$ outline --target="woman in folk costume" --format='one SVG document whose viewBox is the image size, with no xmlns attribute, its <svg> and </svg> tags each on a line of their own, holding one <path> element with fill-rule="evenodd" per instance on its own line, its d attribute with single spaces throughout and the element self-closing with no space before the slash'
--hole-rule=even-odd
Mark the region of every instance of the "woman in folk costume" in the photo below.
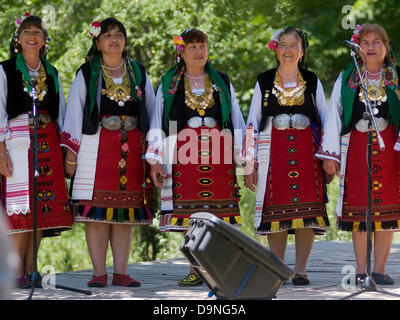
<svg viewBox="0 0 400 320">
<path fill-rule="evenodd" d="M 49 39 L 41 18 L 27 13 L 16 20 L 17 28 L 11 42 L 11 59 L 4 61 L 0 64 L 0 171 L 2 175 L 1 192 L 2 200 L 8 219 L 9 233 L 20 260 L 19 268 L 16 272 L 18 287 L 29 287 L 30 276 L 33 270 L 33 197 L 37 198 L 37 228 L 38 232 L 37 245 L 38 249 L 42 236 L 56 235 L 60 231 L 70 229 L 73 223 L 65 182 L 64 171 L 59 169 L 63 167 L 63 159 L 62 150 L 59 145 L 60 141 L 60 128 L 62 128 L 65 111 L 65 104 L 63 92 L 57 70 L 45 59 Z M 37 139 L 39 177 L 37 179 L 37 194 L 33 195 L 33 154 L 32 150 L 33 126 L 33 120 L 28 114 L 32 109 L 33 96 L 30 78 L 35 78 L 37 82 L 35 88 L 37 95 L 38 122 Z"/>
<path fill-rule="evenodd" d="M 386 273 L 385 267 L 390 250 L 394 231 L 399 229 L 400 218 L 399 187 L 399 161 L 400 139 L 396 138 L 400 119 L 400 91 L 398 75 L 399 69 L 392 60 L 388 37 L 383 27 L 375 24 L 358 25 L 352 37 L 352 41 L 359 44 L 361 49 L 358 53 L 358 63 L 368 90 L 368 97 L 372 105 L 378 127 L 386 149 L 381 150 L 377 140 L 376 132 L 373 132 L 372 159 L 371 170 L 372 178 L 371 209 L 372 229 L 374 237 L 374 268 L 372 276 L 376 283 L 390 285 L 394 282 Z M 338 200 L 336 210 L 338 220 L 337 225 L 340 230 L 352 232 L 353 244 L 357 262 L 356 281 L 361 281 L 366 277 L 367 249 L 365 214 L 367 206 L 367 167 L 366 158 L 368 121 L 363 119 L 363 114 L 366 110 L 366 103 L 363 93 L 360 89 L 360 79 L 353 61 L 341 73 L 335 83 L 329 104 L 321 146 L 316 156 L 323 160 L 323 168 L 330 175 L 337 174 L 340 179 Z"/>
<path fill-rule="evenodd" d="M 227 75 L 214 70 L 208 60 L 208 42 L 206 33 L 196 29 L 188 29 L 174 40 L 178 53 L 178 62 L 163 77 L 156 96 L 156 106 L 151 122 L 151 130 L 148 136 L 149 146 L 146 157 L 151 166 L 151 176 L 156 186 L 161 187 L 161 209 L 160 228 L 164 231 L 188 231 L 190 214 L 203 211 L 210 212 L 226 222 L 235 226 L 241 225 L 241 220 L 238 203 L 239 197 L 235 174 L 233 132 L 235 131 L 234 139 L 239 147 L 244 131 L 244 121 L 236 98 L 234 89 Z M 192 268 L 191 272 L 179 285 L 199 285 L 201 281 Z M 164 134 L 168 136 L 162 144 Z"/>
<path fill-rule="evenodd" d="M 255 226 L 257 234 L 268 235 L 269 248 L 283 261 L 284 259 L 288 233 L 295 233 L 296 255 L 295 276 L 292 280 L 295 285 L 308 285 L 309 281 L 306 274 L 306 264 L 313 245 L 315 234 L 324 234 L 328 221 L 325 204 L 326 197 L 325 184 L 320 161 L 314 155 L 320 142 L 321 126 L 325 118 L 326 106 L 323 88 L 317 76 L 305 68 L 305 61 L 308 45 L 307 34 L 298 29 L 289 27 L 278 31 L 268 45 L 269 49 L 275 51 L 278 67 L 259 74 L 256 85 L 247 122 L 245 155 L 246 159 L 245 185 L 253 191 L 257 185 Z"/>
<path fill-rule="evenodd" d="M 90 30 L 94 41 L 87 57 L 87 62 L 79 68 L 70 91 L 66 116 L 62 134 L 61 145 L 67 147 L 65 165 L 66 174 L 72 178 L 72 199 L 75 203 L 75 221 L 85 222 L 86 239 L 94 271 L 94 275 L 88 283 L 89 287 L 103 287 L 107 285 L 106 256 L 109 241 L 113 252 L 114 268 L 112 284 L 133 287 L 139 287 L 141 283 L 126 274 L 132 239 L 132 225 L 148 225 L 152 223 L 153 215 L 151 207 L 152 195 L 152 186 L 147 175 L 149 168 L 144 159 L 146 147 L 145 135 L 149 126 L 148 120 L 155 100 L 154 90 L 143 66 L 127 56 L 125 47 L 127 40 L 126 30 L 122 23 L 112 17 L 99 22 L 94 22 Z"/>
</svg>

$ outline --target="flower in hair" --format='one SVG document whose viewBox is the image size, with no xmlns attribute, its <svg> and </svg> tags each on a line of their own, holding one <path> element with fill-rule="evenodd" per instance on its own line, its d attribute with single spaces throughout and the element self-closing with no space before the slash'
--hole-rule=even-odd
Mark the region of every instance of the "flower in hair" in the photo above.
<svg viewBox="0 0 400 320">
<path fill-rule="evenodd" d="M 358 45 L 359 41 L 359 33 L 364 27 L 364 25 L 357 25 L 355 29 L 354 30 L 353 34 L 351 38 L 351 42 L 357 43 Z"/>
<path fill-rule="evenodd" d="M 89 32 L 89 34 L 93 37 L 98 37 L 101 31 L 100 22 L 98 21 L 94 21 L 91 26 Z"/>
<path fill-rule="evenodd" d="M 279 41 L 278 41 L 280 34 L 285 30 L 281 29 L 278 29 L 274 34 L 272 38 L 268 43 L 268 49 L 271 50 L 276 50 Z"/>
<path fill-rule="evenodd" d="M 268 42 L 268 49 L 271 50 L 276 50 L 277 46 L 278 46 L 278 42 L 276 40 L 272 40 Z"/>
<path fill-rule="evenodd" d="M 184 40 L 183 40 L 182 36 L 175 36 L 174 39 L 174 43 L 176 47 L 176 50 L 180 52 L 182 52 L 184 50 L 185 44 Z"/>
<path fill-rule="evenodd" d="M 15 24 L 17 28 L 18 29 L 23 21 L 28 17 L 32 15 L 28 12 L 24 12 L 26 13 L 22 16 L 21 16 L 15 20 Z"/>
</svg>

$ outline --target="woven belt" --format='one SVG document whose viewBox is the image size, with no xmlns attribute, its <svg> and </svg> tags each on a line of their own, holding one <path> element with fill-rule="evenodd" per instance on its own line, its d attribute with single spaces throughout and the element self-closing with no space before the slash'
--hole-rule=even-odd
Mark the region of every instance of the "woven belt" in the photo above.
<svg viewBox="0 0 400 320">
<path fill-rule="evenodd" d="M 310 121 L 308 117 L 304 115 L 300 114 L 288 115 L 290 114 L 280 114 L 276 116 L 275 115 L 272 121 L 273 126 L 278 130 L 283 130 L 291 128 L 301 130 L 305 129 L 310 125 Z"/>
<path fill-rule="evenodd" d="M 47 113 L 40 113 L 36 116 L 38 117 L 38 121 L 46 124 L 50 122 L 51 120 L 51 118 L 49 114 Z M 34 124 L 33 123 L 33 117 L 29 117 L 29 121 L 28 119 L 30 125 Z"/>
<path fill-rule="evenodd" d="M 207 126 L 205 127 L 213 128 L 217 126 L 217 120 L 211 117 L 207 117 L 203 118 L 199 117 L 191 117 L 187 122 L 188 126 L 192 128 L 198 128 L 202 126 Z"/>
<path fill-rule="evenodd" d="M 359 132 L 363 132 L 363 133 L 368 131 L 368 120 L 361 119 L 356 123 L 355 127 Z M 379 131 L 380 132 L 386 129 L 388 125 L 388 121 L 386 119 L 382 118 L 376 118 L 375 116 L 375 121 Z"/>
<path fill-rule="evenodd" d="M 124 116 L 124 117 L 115 115 L 113 116 L 107 117 L 103 117 L 101 121 L 102 126 L 107 129 L 113 131 L 120 130 L 121 128 L 127 131 L 130 131 L 136 128 L 137 126 L 138 121 L 136 117 L 126 116 Z"/>
</svg>

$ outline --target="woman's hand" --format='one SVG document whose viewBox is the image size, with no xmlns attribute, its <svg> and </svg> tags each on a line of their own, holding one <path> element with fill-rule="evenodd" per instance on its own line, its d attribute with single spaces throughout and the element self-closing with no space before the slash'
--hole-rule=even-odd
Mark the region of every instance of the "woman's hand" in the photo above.
<svg viewBox="0 0 400 320">
<path fill-rule="evenodd" d="M 11 159 L 7 151 L 6 150 L 2 152 L 0 152 L 0 173 L 4 175 L 6 177 L 11 177 L 13 172 L 13 167 Z"/>
<path fill-rule="evenodd" d="M 75 173 L 77 165 L 77 157 L 71 150 L 67 148 L 66 151 L 65 159 L 64 164 L 66 177 L 70 180 Z"/>
<path fill-rule="evenodd" d="M 256 167 L 251 166 L 247 165 L 245 169 L 245 173 L 248 173 L 244 175 L 244 183 L 247 188 L 254 192 L 257 185 L 258 176 Z"/>
<path fill-rule="evenodd" d="M 150 174 L 155 186 L 161 188 L 163 185 L 163 179 L 167 177 L 167 175 L 162 168 L 162 166 L 158 163 L 151 165 Z"/>
<path fill-rule="evenodd" d="M 337 161 L 329 159 L 324 159 L 323 162 L 323 168 L 326 173 L 330 176 L 339 175 L 339 164 Z"/>
</svg>

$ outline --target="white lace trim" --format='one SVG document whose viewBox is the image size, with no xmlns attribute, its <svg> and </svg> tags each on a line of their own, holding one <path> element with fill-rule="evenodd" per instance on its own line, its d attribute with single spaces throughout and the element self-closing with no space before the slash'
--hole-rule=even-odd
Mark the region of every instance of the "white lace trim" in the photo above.
<svg viewBox="0 0 400 320">
<path fill-rule="evenodd" d="M 27 208 L 19 209 L 8 209 L 7 212 L 8 216 L 11 216 L 15 214 L 17 215 L 21 214 L 25 215 L 29 213 L 30 212 L 30 208 L 28 206 Z"/>
</svg>

